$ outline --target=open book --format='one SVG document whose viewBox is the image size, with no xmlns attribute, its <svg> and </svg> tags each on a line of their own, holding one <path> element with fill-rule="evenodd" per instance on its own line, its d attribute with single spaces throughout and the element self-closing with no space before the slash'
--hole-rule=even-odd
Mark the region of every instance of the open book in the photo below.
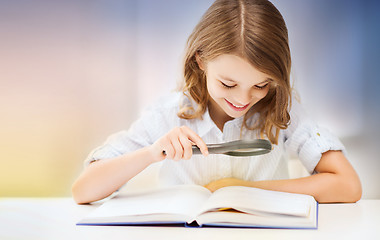
<svg viewBox="0 0 380 240">
<path fill-rule="evenodd" d="M 264 190 L 255 188 L 236 186 L 224 187 L 212 193 L 204 187 L 195 185 L 179 185 L 174 187 L 145 192 L 141 192 L 118 195 L 106 202 L 78 223 L 76 225 L 146 225 L 152 226 L 174 224 L 197 227 L 208 226 L 233 227 L 289 228 L 305 228 L 316 229 L 318 218 L 318 204 L 312 196 L 306 195 Z"/>
</svg>

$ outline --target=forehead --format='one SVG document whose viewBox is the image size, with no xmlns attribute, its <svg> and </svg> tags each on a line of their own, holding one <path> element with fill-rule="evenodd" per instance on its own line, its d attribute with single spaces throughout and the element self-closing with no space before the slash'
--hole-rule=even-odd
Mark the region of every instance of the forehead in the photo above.
<svg viewBox="0 0 380 240">
<path fill-rule="evenodd" d="M 256 84 L 266 80 L 270 78 L 268 75 L 258 70 L 245 59 L 235 55 L 228 54 L 224 54 L 215 58 L 207 63 L 207 70 L 208 74 L 212 75 L 215 77 L 222 77 L 238 82 L 250 82 Z"/>
</svg>

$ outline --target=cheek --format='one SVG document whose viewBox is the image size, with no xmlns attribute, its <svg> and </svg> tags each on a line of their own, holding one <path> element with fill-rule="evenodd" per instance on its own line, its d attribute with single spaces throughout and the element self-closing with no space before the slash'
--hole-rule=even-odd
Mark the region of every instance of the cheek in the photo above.
<svg viewBox="0 0 380 240">
<path fill-rule="evenodd" d="M 255 97 L 259 100 L 263 99 L 268 94 L 269 90 L 269 88 L 266 88 L 268 89 L 258 91 L 256 92 Z"/>
<path fill-rule="evenodd" d="M 215 85 L 216 84 L 208 84 L 207 87 L 208 87 L 208 91 L 210 96 L 215 99 L 218 98 L 225 98 L 227 94 L 225 90 L 220 87 Z"/>
</svg>

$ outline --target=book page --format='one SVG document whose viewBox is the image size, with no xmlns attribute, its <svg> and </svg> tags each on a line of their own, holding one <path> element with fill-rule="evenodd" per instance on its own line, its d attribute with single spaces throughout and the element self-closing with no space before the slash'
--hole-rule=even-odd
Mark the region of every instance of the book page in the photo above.
<svg viewBox="0 0 380 240">
<path fill-rule="evenodd" d="M 311 205 L 310 217 L 302 217 L 290 215 L 276 214 L 269 215 L 255 214 L 247 214 L 231 210 L 226 210 L 214 212 L 208 212 L 204 213 L 197 217 L 197 221 L 199 225 L 218 226 L 251 227 L 259 227 L 282 228 L 300 228 L 317 229 L 317 202 Z"/>
<path fill-rule="evenodd" d="M 128 216 L 135 216 L 150 215 L 149 219 L 152 220 L 151 216 L 154 215 L 166 214 L 187 215 L 192 218 L 202 204 L 211 194 L 206 188 L 194 185 L 180 185 L 168 188 L 158 189 L 153 191 L 132 193 L 128 194 L 119 195 L 106 202 L 89 215 L 86 219 L 101 218 L 105 218 L 109 219 L 113 217 Z"/>
<path fill-rule="evenodd" d="M 310 207 L 312 202 L 316 202 L 312 196 L 300 194 L 295 194 L 283 192 L 264 190 L 255 188 L 239 186 L 232 186 L 219 189 L 212 194 L 208 201 L 204 204 L 200 213 L 209 211 L 213 209 L 230 208 L 249 213 L 253 213 L 257 214 L 261 212 L 264 214 L 282 214 L 298 216 L 308 216 L 310 213 Z"/>
</svg>

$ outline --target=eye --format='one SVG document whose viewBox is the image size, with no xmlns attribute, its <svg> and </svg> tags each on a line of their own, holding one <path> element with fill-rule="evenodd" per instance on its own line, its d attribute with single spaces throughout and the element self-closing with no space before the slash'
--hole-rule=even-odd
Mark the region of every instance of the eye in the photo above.
<svg viewBox="0 0 380 240">
<path fill-rule="evenodd" d="M 230 89 L 236 86 L 237 85 L 230 86 L 232 85 L 228 85 L 220 81 L 220 83 L 221 83 L 223 87 Z"/>
<path fill-rule="evenodd" d="M 267 84 L 261 86 L 257 85 L 253 86 L 258 89 L 263 89 L 268 86 L 269 83 L 265 83 Z"/>
</svg>

